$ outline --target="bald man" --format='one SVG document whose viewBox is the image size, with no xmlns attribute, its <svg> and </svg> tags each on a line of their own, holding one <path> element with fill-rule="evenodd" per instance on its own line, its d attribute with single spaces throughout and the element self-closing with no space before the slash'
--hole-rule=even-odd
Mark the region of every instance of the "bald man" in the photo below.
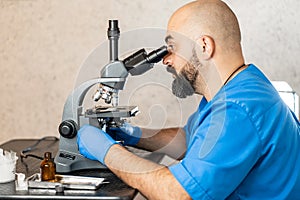
<svg viewBox="0 0 300 200">
<path fill-rule="evenodd" d="M 245 64 L 241 46 L 241 34 L 236 16 L 224 2 L 217 0 L 198 0 L 185 5 L 174 13 L 169 22 L 166 40 L 170 53 L 162 60 L 174 78 L 172 89 L 175 95 L 182 98 L 195 94 L 204 95 L 197 110 L 189 119 L 184 128 L 171 128 L 160 130 L 148 130 L 126 124 L 115 132 L 128 145 L 140 147 L 153 151 L 161 151 L 181 161 L 169 167 L 157 164 L 139 157 L 129 152 L 104 132 L 92 126 L 85 126 L 80 129 L 78 135 L 78 144 L 81 153 L 88 158 L 99 161 L 104 164 L 114 173 L 130 186 L 137 189 L 148 199 L 300 199 L 300 130 L 299 122 L 294 115 L 283 102 L 270 82 L 254 64 Z"/>
</svg>

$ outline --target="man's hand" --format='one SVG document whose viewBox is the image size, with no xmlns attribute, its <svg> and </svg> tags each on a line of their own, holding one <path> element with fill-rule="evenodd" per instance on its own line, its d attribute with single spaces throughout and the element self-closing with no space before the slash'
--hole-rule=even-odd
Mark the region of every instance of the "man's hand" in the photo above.
<svg viewBox="0 0 300 200">
<path fill-rule="evenodd" d="M 133 126 L 128 123 L 125 122 L 122 127 L 116 128 L 110 128 L 109 133 L 111 135 L 115 135 L 116 138 L 114 139 L 124 141 L 124 145 L 135 146 L 139 141 L 142 135 L 142 132 L 140 128 L 136 126 Z"/>
<path fill-rule="evenodd" d="M 137 189 L 150 199 L 189 199 L 188 195 L 179 183 L 171 173 L 168 168 L 135 155 L 128 151 L 120 145 L 113 145 L 118 143 L 110 137 L 107 133 L 95 127 L 88 125 L 84 125 L 78 132 L 78 144 L 80 153 L 86 157 L 93 160 L 97 160 L 104 164 L 114 173 L 130 186 Z M 141 130 L 137 127 L 133 127 L 128 124 L 122 129 L 126 131 L 121 133 L 125 135 L 138 133 L 137 143 L 141 135 Z M 128 135 L 132 138 L 137 136 Z"/>
<path fill-rule="evenodd" d="M 89 159 L 93 160 L 97 160 L 101 162 L 101 163 L 105 165 L 104 160 L 105 157 L 108 151 L 112 145 L 116 144 L 118 143 L 114 140 L 107 134 L 103 131 L 93 126 L 89 125 L 85 125 L 78 131 L 77 144 L 78 142 L 79 151 L 82 155 Z"/>
</svg>

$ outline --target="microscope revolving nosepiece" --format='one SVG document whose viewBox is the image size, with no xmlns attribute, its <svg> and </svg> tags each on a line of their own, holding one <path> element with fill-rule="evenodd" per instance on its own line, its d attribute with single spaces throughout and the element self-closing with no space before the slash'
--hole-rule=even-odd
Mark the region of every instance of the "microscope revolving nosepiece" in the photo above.
<svg viewBox="0 0 300 200">
<path fill-rule="evenodd" d="M 100 100 L 101 99 L 102 99 L 106 102 L 104 103 L 110 104 L 112 100 L 113 94 L 118 92 L 114 89 L 104 85 L 100 85 L 100 86 L 93 96 L 93 100 L 96 101 Z"/>
</svg>

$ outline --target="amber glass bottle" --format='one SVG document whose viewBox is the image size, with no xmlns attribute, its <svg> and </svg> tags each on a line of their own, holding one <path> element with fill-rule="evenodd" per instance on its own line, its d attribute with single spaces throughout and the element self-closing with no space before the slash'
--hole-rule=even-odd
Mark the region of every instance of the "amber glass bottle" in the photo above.
<svg viewBox="0 0 300 200">
<path fill-rule="evenodd" d="M 40 165 L 41 173 L 41 180 L 44 181 L 48 181 L 55 180 L 55 171 L 56 173 L 55 163 L 53 161 L 52 157 L 51 152 L 45 152 L 44 155 L 44 159 L 41 163 Z"/>
</svg>

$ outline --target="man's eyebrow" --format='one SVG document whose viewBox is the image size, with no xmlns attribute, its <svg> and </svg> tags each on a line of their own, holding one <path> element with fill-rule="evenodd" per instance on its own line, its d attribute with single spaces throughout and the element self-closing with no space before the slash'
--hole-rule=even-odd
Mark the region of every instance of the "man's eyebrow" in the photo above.
<svg viewBox="0 0 300 200">
<path fill-rule="evenodd" d="M 168 43 L 169 41 L 170 40 L 175 39 L 170 35 L 169 35 L 165 37 L 165 42 Z"/>
</svg>

